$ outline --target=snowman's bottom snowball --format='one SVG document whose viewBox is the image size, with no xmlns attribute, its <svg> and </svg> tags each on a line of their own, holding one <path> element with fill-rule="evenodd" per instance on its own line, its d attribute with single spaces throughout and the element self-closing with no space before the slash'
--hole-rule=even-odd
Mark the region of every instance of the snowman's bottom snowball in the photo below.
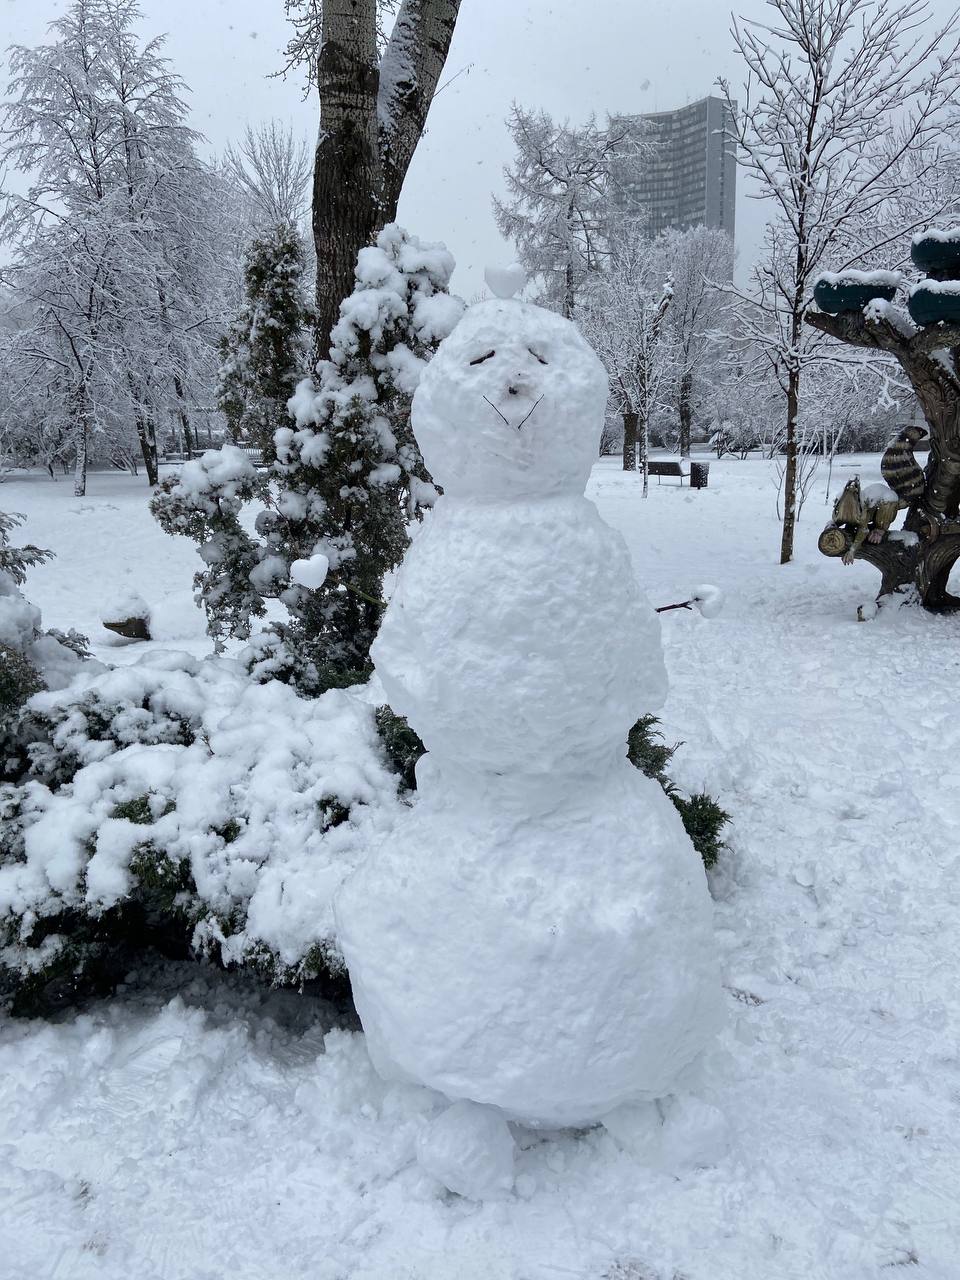
<svg viewBox="0 0 960 1280">
<path fill-rule="evenodd" d="M 496 1106 L 509 1118 L 531 1126 L 587 1126 L 625 1102 L 662 1097 L 722 1024 L 721 996 L 712 930 L 712 910 L 702 865 L 662 789 L 623 760 L 604 779 L 586 779 L 559 792 L 554 808 L 531 819 L 518 818 L 515 806 L 497 801 L 497 779 L 474 779 L 473 789 L 460 789 L 440 771 L 424 773 L 429 785 L 383 846 L 374 851 L 342 889 L 337 906 L 339 934 L 373 1063 L 385 1077 L 422 1083 L 448 1096 Z"/>
</svg>

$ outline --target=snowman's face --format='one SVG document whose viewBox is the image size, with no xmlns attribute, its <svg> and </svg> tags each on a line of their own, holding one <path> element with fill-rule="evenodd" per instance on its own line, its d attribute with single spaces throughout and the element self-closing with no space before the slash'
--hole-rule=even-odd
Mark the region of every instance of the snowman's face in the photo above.
<svg viewBox="0 0 960 1280">
<path fill-rule="evenodd" d="M 558 493 L 582 493 L 598 449 L 607 394 L 607 379 L 602 364 L 571 322 L 530 304 L 498 300 L 473 306 L 441 345 L 423 375 L 413 401 L 413 428 L 429 471 L 449 494 L 490 499 L 547 496 Z"/>
</svg>

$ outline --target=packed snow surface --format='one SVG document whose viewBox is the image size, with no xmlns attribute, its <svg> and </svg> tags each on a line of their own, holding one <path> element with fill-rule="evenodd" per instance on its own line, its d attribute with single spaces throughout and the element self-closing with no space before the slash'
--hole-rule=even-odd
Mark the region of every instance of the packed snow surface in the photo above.
<svg viewBox="0 0 960 1280">
<path fill-rule="evenodd" d="M 515 1144 L 506 1120 L 492 1109 L 468 1102 L 459 1102 L 448 1108 L 420 1132 L 417 1147 L 418 1160 L 423 1168 L 443 1185 L 463 1196 L 475 1200 L 486 1200 L 512 1191 Z"/>
<path fill-rule="evenodd" d="M 359 1030 L 313 996 L 265 990 L 191 965 L 169 971 L 166 986 L 140 971 L 117 998 L 52 1022 L 0 1023 L 0 1274 L 12 1280 L 67 1276 L 77 1280 L 602 1280 L 957 1280 L 960 1166 L 960 722 L 956 716 L 957 622 L 903 608 L 859 625 L 855 605 L 875 594 L 879 575 L 862 561 L 844 569 L 816 552 L 816 536 L 829 511 L 819 473 L 798 526 L 796 563 L 781 569 L 770 462 L 714 460 L 706 491 L 654 486 L 643 502 L 639 478 L 602 459 L 587 492 L 629 545 L 642 583 L 656 605 L 680 600 L 692 574 L 718 586 L 727 600 L 717 619 L 681 609 L 662 616 L 670 688 L 662 713 L 668 742 L 683 740 L 670 771 L 687 791 L 706 785 L 734 816 L 727 849 L 711 879 L 729 1025 L 705 1060 L 700 1096 L 727 1119 L 729 1152 L 715 1167 L 666 1173 L 624 1150 L 605 1129 L 517 1135 L 515 1191 L 479 1205 L 446 1194 L 416 1164 L 417 1141 L 443 1105 L 421 1090 L 379 1079 Z M 1 504 L 28 514 L 24 540 L 55 548 L 59 559 L 31 570 L 26 589 L 48 626 L 97 631 L 98 583 L 149 579 L 155 626 L 197 655 L 210 649 L 190 591 L 195 549 L 162 533 L 147 512 L 143 478 L 92 473 L 86 500 L 43 477 L 8 479 Z M 98 655 L 121 663 L 170 641 L 123 647 L 104 634 Z M 879 457 L 838 459 L 848 473 L 880 478 Z M 123 550 L 104 565 L 104 546 Z"/>
</svg>

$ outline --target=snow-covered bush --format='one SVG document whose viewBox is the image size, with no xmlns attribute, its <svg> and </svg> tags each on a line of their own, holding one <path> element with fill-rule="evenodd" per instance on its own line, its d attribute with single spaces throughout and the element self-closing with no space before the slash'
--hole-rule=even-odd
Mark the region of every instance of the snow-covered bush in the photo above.
<svg viewBox="0 0 960 1280">
<path fill-rule="evenodd" d="M 54 553 L 31 545 L 18 548 L 10 545 L 10 532 L 22 522 L 22 516 L 0 512 L 0 782 L 18 772 L 21 763 L 20 720 L 21 710 L 31 695 L 44 688 L 61 688 L 73 678 L 87 654 L 86 638 L 73 631 L 67 634 L 42 628 L 40 611 L 25 598 L 21 591 L 28 569 L 51 558 Z"/>
<path fill-rule="evenodd" d="M 265 462 L 274 458 L 274 431 L 287 423 L 287 403 L 307 365 L 306 327 L 310 316 L 304 292 L 304 246 L 297 228 L 290 224 L 279 224 L 253 239 L 244 261 L 245 304 L 221 341 L 221 363 L 216 390 L 218 403 L 225 416 L 232 438 L 260 446 Z"/>
<path fill-rule="evenodd" d="M 204 954 L 223 964 L 253 967 L 272 982 L 298 982 L 342 969 L 333 940 L 332 895 L 377 834 L 388 828 L 398 807 L 398 781 L 378 737 L 374 708 L 359 691 L 332 690 L 312 701 L 276 681 L 257 685 L 233 660 L 166 653 L 81 678 L 69 689 L 35 694 L 26 711 L 28 765 L 18 785 L 0 789 L 0 987 L 22 1013 L 70 996 L 109 973 L 115 981 L 146 945 L 177 955 Z"/>
<path fill-rule="evenodd" d="M 454 259 L 442 246 L 424 244 L 392 224 L 358 258 L 355 290 L 342 304 L 328 360 L 320 363 L 314 377 L 301 382 L 289 404 L 296 422 L 275 432 L 277 456 L 268 483 L 257 493 L 252 469 L 240 476 L 232 459 L 226 489 L 221 488 L 217 464 L 208 453 L 196 468 L 165 484 L 151 506 L 164 529 L 196 538 L 208 567 L 196 582 L 213 636 L 250 636 L 250 618 L 262 611 L 264 599 L 276 598 L 286 607 L 288 617 L 255 637 L 247 661 L 258 677 L 287 680 L 308 696 L 357 679 L 369 670 L 368 650 L 379 624 L 383 577 L 400 562 L 407 543 L 406 522 L 435 497 L 409 426 L 410 402 L 424 364 L 461 315 L 463 304 L 447 292 Z M 240 503 L 256 495 L 267 504 L 256 520 L 257 540 L 245 535 L 237 518 Z M 290 577 L 294 561 L 327 561 L 322 583 L 311 587 Z"/>
</svg>

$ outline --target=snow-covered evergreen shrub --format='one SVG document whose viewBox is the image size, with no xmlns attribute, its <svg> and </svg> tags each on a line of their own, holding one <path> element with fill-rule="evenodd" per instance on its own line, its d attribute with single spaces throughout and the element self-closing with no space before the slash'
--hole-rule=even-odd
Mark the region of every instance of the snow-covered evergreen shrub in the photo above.
<svg viewBox="0 0 960 1280">
<path fill-rule="evenodd" d="M 230 490 L 225 504 L 214 482 L 216 462 L 201 460 L 210 478 L 206 483 L 187 470 L 164 486 L 151 507 L 166 530 L 197 538 L 210 571 L 197 580 L 212 635 L 248 637 L 258 601 L 276 597 L 286 608 L 287 617 L 254 637 L 246 661 L 258 678 L 288 680 L 307 696 L 362 678 L 369 670 L 368 652 L 380 620 L 383 576 L 399 564 L 407 544 L 406 522 L 436 497 L 409 427 L 410 402 L 425 363 L 462 314 L 463 302 L 447 293 L 454 260 L 442 246 L 426 245 L 391 224 L 358 257 L 355 290 L 342 304 L 328 360 L 320 363 L 314 376 L 301 382 L 289 404 L 296 422 L 275 432 L 277 458 L 261 497 L 267 505 L 256 520 L 257 541 L 242 533 L 232 502 L 247 500 L 241 486 Z M 324 567 L 324 574 L 290 575 L 296 560 Z M 211 521 L 221 521 L 214 539 Z"/>
<path fill-rule="evenodd" d="M 260 544 L 245 531 L 238 518 L 244 503 L 256 499 L 267 500 L 267 483 L 259 476 L 246 454 L 234 446 L 227 445 L 185 463 L 177 476 L 166 477 L 151 501 L 151 510 L 166 532 L 187 536 L 197 542 L 204 567 L 194 575 L 195 600 L 206 611 L 208 632 L 220 650 L 226 637 L 249 638 L 252 620 L 264 614 L 263 594 L 258 585 L 270 564 Z"/>
<path fill-rule="evenodd" d="M 275 457 L 274 432 L 288 422 L 287 403 L 306 368 L 308 347 L 306 329 L 310 315 L 304 291 L 304 245 L 296 226 L 281 223 L 260 235 L 249 245 L 244 264 L 245 303 L 220 343 L 221 362 L 216 391 L 218 403 L 225 416 L 233 440 L 259 446 L 267 463 Z"/>
<path fill-rule="evenodd" d="M 145 946 L 154 945 L 173 955 L 205 955 L 223 964 L 250 966 L 275 983 L 295 983 L 343 969 L 333 939 L 332 895 L 373 840 L 390 826 L 399 804 L 397 778 L 378 739 L 374 710 L 359 691 L 331 690 L 315 701 L 276 681 L 258 685 L 232 660 L 170 653 L 146 656 L 135 664 L 80 677 L 71 688 L 34 695 L 24 717 L 30 731 L 26 771 L 16 786 L 0 787 L 0 986 L 17 1011 L 30 1012 L 123 973 Z"/>
<path fill-rule="evenodd" d="M 724 828 L 730 821 L 730 816 L 706 790 L 689 796 L 680 791 L 667 774 L 667 766 L 681 743 L 668 746 L 659 729 L 659 719 L 649 713 L 640 718 L 632 728 L 628 736 L 628 759 L 645 774 L 659 783 L 678 811 L 688 835 L 707 868 L 713 867 L 724 845 L 721 835 Z"/>
</svg>

